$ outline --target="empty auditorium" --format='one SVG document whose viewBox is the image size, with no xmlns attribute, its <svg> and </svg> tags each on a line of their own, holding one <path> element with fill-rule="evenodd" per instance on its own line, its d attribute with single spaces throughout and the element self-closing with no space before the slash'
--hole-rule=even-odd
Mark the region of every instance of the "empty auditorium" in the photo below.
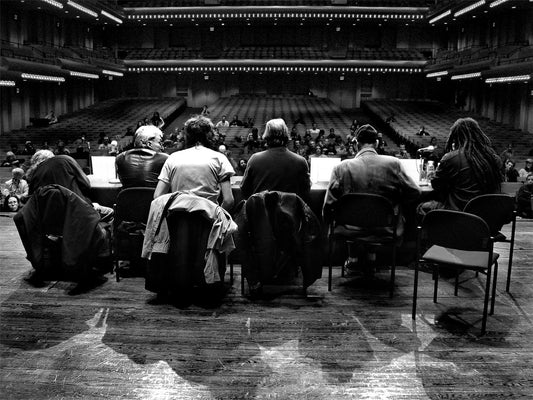
<svg viewBox="0 0 533 400">
<path fill-rule="evenodd" d="M 228 400 L 232 399 L 343 400 L 532 399 L 533 391 L 533 0 L 0 0 L 0 397 L 7 400 L 50 399 Z"/>
</svg>

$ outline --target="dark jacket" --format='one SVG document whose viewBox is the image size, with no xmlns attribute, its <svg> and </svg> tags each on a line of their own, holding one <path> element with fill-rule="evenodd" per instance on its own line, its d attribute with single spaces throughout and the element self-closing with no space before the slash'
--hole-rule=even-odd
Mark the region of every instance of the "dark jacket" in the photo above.
<svg viewBox="0 0 533 400">
<path fill-rule="evenodd" d="M 320 240 L 321 229 L 319 221 L 312 211 L 301 198 L 294 194 L 274 191 L 265 191 L 255 194 L 241 204 L 242 208 L 235 219 L 239 227 L 237 245 L 243 260 L 243 273 L 249 283 L 268 283 L 278 276 L 286 267 L 301 267 L 305 287 L 309 286 L 322 275 L 322 262 Z"/>
<path fill-rule="evenodd" d="M 53 185 L 39 187 L 27 203 L 14 217 L 14 221 L 27 254 L 27 258 L 35 269 L 43 268 L 44 257 L 45 235 L 50 234 L 57 236 L 62 236 L 61 247 L 61 261 L 64 266 L 71 269 L 93 260 L 99 255 L 109 255 L 109 244 L 105 229 L 99 224 L 100 217 L 97 211 L 83 199 L 71 191 L 59 185 Z"/>
<path fill-rule="evenodd" d="M 435 193 L 444 204 L 446 209 L 459 210 L 463 210 L 468 201 L 480 195 L 484 194 L 497 193 L 499 188 L 490 188 L 484 187 L 474 174 L 463 151 L 455 150 L 444 155 L 436 171 L 431 183 Z M 494 168 L 500 170 L 500 166 L 495 164 Z"/>
<path fill-rule="evenodd" d="M 154 151 L 154 150 L 142 148 L 136 148 L 119 154 L 116 158 L 116 167 L 118 176 L 124 188 L 131 187 L 156 187 L 158 182 L 158 177 L 164 164 L 168 157 L 168 154 Z"/>
<path fill-rule="evenodd" d="M 241 185 L 242 194 L 245 199 L 256 193 L 266 190 L 295 193 L 308 203 L 310 195 L 310 178 L 308 164 L 304 158 L 291 152 L 285 147 L 275 147 L 255 154 L 250 157 Z"/>
</svg>

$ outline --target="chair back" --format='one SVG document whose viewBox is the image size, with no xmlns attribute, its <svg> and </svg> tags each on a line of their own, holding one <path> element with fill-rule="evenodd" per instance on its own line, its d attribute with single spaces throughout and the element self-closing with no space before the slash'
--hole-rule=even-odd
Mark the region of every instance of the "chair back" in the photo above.
<svg viewBox="0 0 533 400">
<path fill-rule="evenodd" d="M 515 199 L 511 196 L 504 194 L 484 194 L 476 197 L 470 200 L 466 205 L 463 211 L 481 217 L 487 224 L 492 235 L 494 235 L 500 230 L 502 226 L 513 221 L 514 216 L 515 206 Z"/>
<path fill-rule="evenodd" d="M 428 247 L 433 245 L 460 250 L 479 251 L 489 251 L 491 248 L 490 232 L 488 227 L 483 219 L 475 215 L 463 212 L 439 209 L 428 212 L 422 221 L 421 230 L 421 239 L 424 245 Z"/>
<path fill-rule="evenodd" d="M 118 193 L 115 205 L 115 209 L 114 220 L 116 225 L 122 221 L 141 222 L 147 223 L 151 202 L 152 202 L 155 189 L 146 187 L 134 187 L 130 188 L 127 188 Z"/>
<path fill-rule="evenodd" d="M 335 206 L 333 214 L 334 225 L 353 226 L 359 227 L 365 229 L 369 229 L 389 227 L 395 227 L 397 220 L 397 213 L 391 202 L 386 198 L 380 195 L 363 193 L 350 193 L 342 196 Z"/>
</svg>

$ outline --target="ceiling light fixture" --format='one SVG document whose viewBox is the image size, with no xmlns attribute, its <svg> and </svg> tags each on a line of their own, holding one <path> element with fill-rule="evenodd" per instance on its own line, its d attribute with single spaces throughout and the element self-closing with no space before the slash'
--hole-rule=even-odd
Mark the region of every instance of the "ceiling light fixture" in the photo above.
<svg viewBox="0 0 533 400">
<path fill-rule="evenodd" d="M 63 4 L 57 1 L 53 0 L 41 0 L 41 1 L 58 8 L 63 9 Z"/>
<path fill-rule="evenodd" d="M 79 77 L 84 78 L 95 79 L 99 79 L 99 75 L 95 74 L 81 72 L 75 71 L 69 71 L 71 76 Z"/>
<path fill-rule="evenodd" d="M 438 72 L 429 73 L 425 76 L 428 78 L 437 77 L 448 75 L 448 71 L 440 71 Z"/>
<path fill-rule="evenodd" d="M 71 6 L 93 17 L 98 17 L 98 14 L 95 12 L 75 2 L 71 0 L 68 0 L 67 5 Z"/>
<path fill-rule="evenodd" d="M 109 70 L 102 70 L 103 75 L 104 74 L 111 75 L 119 77 L 123 77 L 124 74 L 122 72 L 118 72 Z"/>
<path fill-rule="evenodd" d="M 468 6 L 462 9 L 461 9 L 454 14 L 455 17 L 462 15 L 475 9 L 485 4 L 485 0 L 481 0 Z"/>
<path fill-rule="evenodd" d="M 41 80 L 46 81 L 61 82 L 65 82 L 65 78 L 63 77 L 34 74 L 22 73 L 21 76 L 24 79 Z"/>
<path fill-rule="evenodd" d="M 123 22 L 120 18 L 118 18 L 113 15 L 109 13 L 102 9 L 101 14 L 104 16 L 120 24 L 124 23 Z"/>
<path fill-rule="evenodd" d="M 15 86 L 15 82 L 10 80 L 0 80 L 0 86 L 14 87 Z"/>
<path fill-rule="evenodd" d="M 494 83 L 503 83 L 512 82 L 523 81 L 527 81 L 531 79 L 531 75 L 519 75 L 515 76 L 500 77 L 494 78 L 489 78 L 485 80 L 485 83 L 491 84 Z"/>
<path fill-rule="evenodd" d="M 451 15 L 451 10 L 447 10 L 447 11 L 434 17 L 435 18 L 430 19 L 429 23 L 432 24 L 437 21 L 447 16 Z"/>
<path fill-rule="evenodd" d="M 481 77 L 481 72 L 474 72 L 476 73 L 471 73 L 465 74 L 455 75 L 451 77 L 451 80 L 456 80 L 469 79 Z"/>
</svg>

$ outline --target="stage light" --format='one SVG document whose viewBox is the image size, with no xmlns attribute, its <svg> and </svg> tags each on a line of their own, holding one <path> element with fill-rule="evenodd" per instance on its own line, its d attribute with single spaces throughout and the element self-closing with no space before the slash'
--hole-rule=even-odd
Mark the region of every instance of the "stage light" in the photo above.
<svg viewBox="0 0 533 400">
<path fill-rule="evenodd" d="M 63 77 L 34 74 L 22 73 L 21 76 L 24 79 L 39 80 L 46 81 L 61 82 L 65 82 L 65 78 Z"/>
<path fill-rule="evenodd" d="M 120 24 L 124 23 L 123 22 L 122 20 L 109 13 L 102 9 L 101 14 L 104 16 Z"/>
<path fill-rule="evenodd" d="M 485 4 L 485 0 L 481 0 L 468 6 L 458 11 L 453 15 L 456 17 L 462 15 L 475 9 Z"/>
<path fill-rule="evenodd" d="M 451 10 L 447 10 L 447 11 L 431 19 L 430 19 L 429 23 L 432 24 L 437 21 L 447 16 L 451 15 Z"/>
<path fill-rule="evenodd" d="M 63 9 L 63 4 L 57 1 L 53 0 L 40 0 L 48 4 L 58 8 Z"/>
<path fill-rule="evenodd" d="M 474 72 L 476 73 L 471 73 L 465 74 L 455 75 L 451 77 L 451 80 L 455 80 L 470 79 L 474 78 L 481 77 L 481 72 Z"/>
<path fill-rule="evenodd" d="M 485 80 L 485 83 L 491 84 L 494 83 L 503 83 L 514 82 L 527 81 L 531 79 L 531 75 L 518 75 L 516 76 L 499 77 L 493 78 L 489 78 Z"/>
<path fill-rule="evenodd" d="M 425 76 L 428 78 L 437 77 L 448 75 L 448 71 L 440 71 L 438 72 L 429 73 Z"/>
</svg>

